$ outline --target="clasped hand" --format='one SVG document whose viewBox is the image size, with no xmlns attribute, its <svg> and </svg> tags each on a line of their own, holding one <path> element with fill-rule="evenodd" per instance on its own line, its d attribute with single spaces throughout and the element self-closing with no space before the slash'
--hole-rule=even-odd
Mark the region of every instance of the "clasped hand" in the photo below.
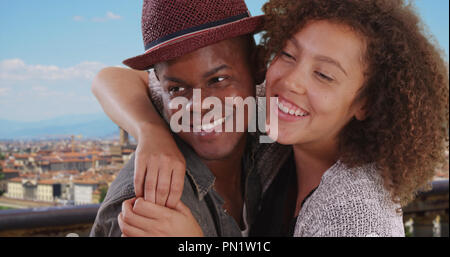
<svg viewBox="0 0 450 257">
<path fill-rule="evenodd" d="M 146 201 L 142 198 L 133 198 L 122 202 L 122 211 L 118 217 L 118 222 L 122 233 L 122 237 L 199 237 L 203 236 L 202 230 L 193 216 L 189 208 L 179 201 L 174 210 L 173 209 L 165 207 Z"/>
</svg>

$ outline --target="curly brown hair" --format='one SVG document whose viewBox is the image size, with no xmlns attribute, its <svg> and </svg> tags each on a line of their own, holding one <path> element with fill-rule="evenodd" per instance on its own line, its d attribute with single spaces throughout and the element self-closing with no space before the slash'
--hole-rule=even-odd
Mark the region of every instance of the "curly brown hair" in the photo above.
<svg viewBox="0 0 450 257">
<path fill-rule="evenodd" d="M 287 40 L 311 21 L 326 20 L 348 26 L 365 39 L 366 49 L 364 58 L 367 68 L 365 75 L 365 83 L 362 87 L 357 98 L 366 100 L 367 119 L 363 121 L 352 120 L 340 133 L 339 138 L 340 160 L 350 167 L 360 166 L 369 163 L 376 163 L 382 174 L 385 186 L 391 194 L 393 201 L 405 205 L 413 199 L 418 191 L 428 188 L 436 170 L 446 161 L 445 152 L 448 148 L 449 110 L 449 89 L 448 66 L 442 57 L 442 51 L 432 43 L 412 6 L 401 0 L 271 0 L 262 7 L 266 15 L 265 31 L 262 37 L 262 45 L 265 50 L 266 65 L 281 51 Z"/>
</svg>

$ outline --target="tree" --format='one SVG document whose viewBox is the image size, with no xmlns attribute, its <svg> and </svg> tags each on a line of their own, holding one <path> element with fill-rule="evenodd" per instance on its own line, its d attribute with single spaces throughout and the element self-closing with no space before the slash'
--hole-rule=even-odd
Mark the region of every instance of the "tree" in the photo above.
<svg viewBox="0 0 450 257">
<path fill-rule="evenodd" d="M 104 200 L 104 199 L 106 196 L 108 189 L 108 187 L 106 186 L 102 186 L 99 188 L 100 192 L 100 197 L 99 201 L 101 204 Z"/>
</svg>

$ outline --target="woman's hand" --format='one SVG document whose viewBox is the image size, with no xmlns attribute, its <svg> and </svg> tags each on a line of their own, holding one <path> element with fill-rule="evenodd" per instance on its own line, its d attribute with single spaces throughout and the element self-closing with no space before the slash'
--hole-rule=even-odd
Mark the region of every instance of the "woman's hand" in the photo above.
<svg viewBox="0 0 450 257">
<path fill-rule="evenodd" d="M 92 83 L 92 90 L 105 112 L 115 123 L 128 132 L 138 141 L 138 147 L 136 152 L 134 181 L 136 196 L 145 198 L 160 205 L 164 205 L 174 208 L 181 197 L 184 183 L 185 165 L 185 160 L 174 141 L 167 124 L 157 111 L 151 101 L 150 95 L 158 95 L 150 89 L 156 81 L 151 81 L 149 75 L 146 71 L 139 71 L 126 68 L 108 67 L 99 72 Z"/>
<path fill-rule="evenodd" d="M 170 208 L 175 209 L 181 197 L 183 190 L 186 166 L 184 157 L 178 148 L 172 135 L 166 126 L 156 125 L 149 125 L 141 130 L 135 155 L 135 166 L 134 181 L 136 197 L 144 197 L 145 200 L 162 206 L 166 206 Z"/>
<path fill-rule="evenodd" d="M 134 198 L 123 202 L 122 207 L 122 211 L 118 218 L 119 225 L 122 232 L 122 237 L 199 237 L 203 236 L 202 230 L 189 209 L 180 200 L 175 209 L 171 209 L 146 201 L 142 198 Z"/>
</svg>

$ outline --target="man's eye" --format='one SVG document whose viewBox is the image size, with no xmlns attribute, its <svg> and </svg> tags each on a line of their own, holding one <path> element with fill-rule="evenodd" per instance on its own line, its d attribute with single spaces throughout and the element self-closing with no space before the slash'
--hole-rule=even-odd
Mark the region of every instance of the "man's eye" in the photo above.
<svg viewBox="0 0 450 257">
<path fill-rule="evenodd" d="M 224 76 L 220 76 L 222 77 L 215 77 L 209 80 L 209 85 L 210 85 L 222 82 L 226 80 L 228 78 Z"/>
<path fill-rule="evenodd" d="M 175 94 L 180 93 L 186 90 L 184 89 L 186 88 L 180 87 L 170 87 L 168 91 L 169 91 L 170 94 Z"/>
</svg>

